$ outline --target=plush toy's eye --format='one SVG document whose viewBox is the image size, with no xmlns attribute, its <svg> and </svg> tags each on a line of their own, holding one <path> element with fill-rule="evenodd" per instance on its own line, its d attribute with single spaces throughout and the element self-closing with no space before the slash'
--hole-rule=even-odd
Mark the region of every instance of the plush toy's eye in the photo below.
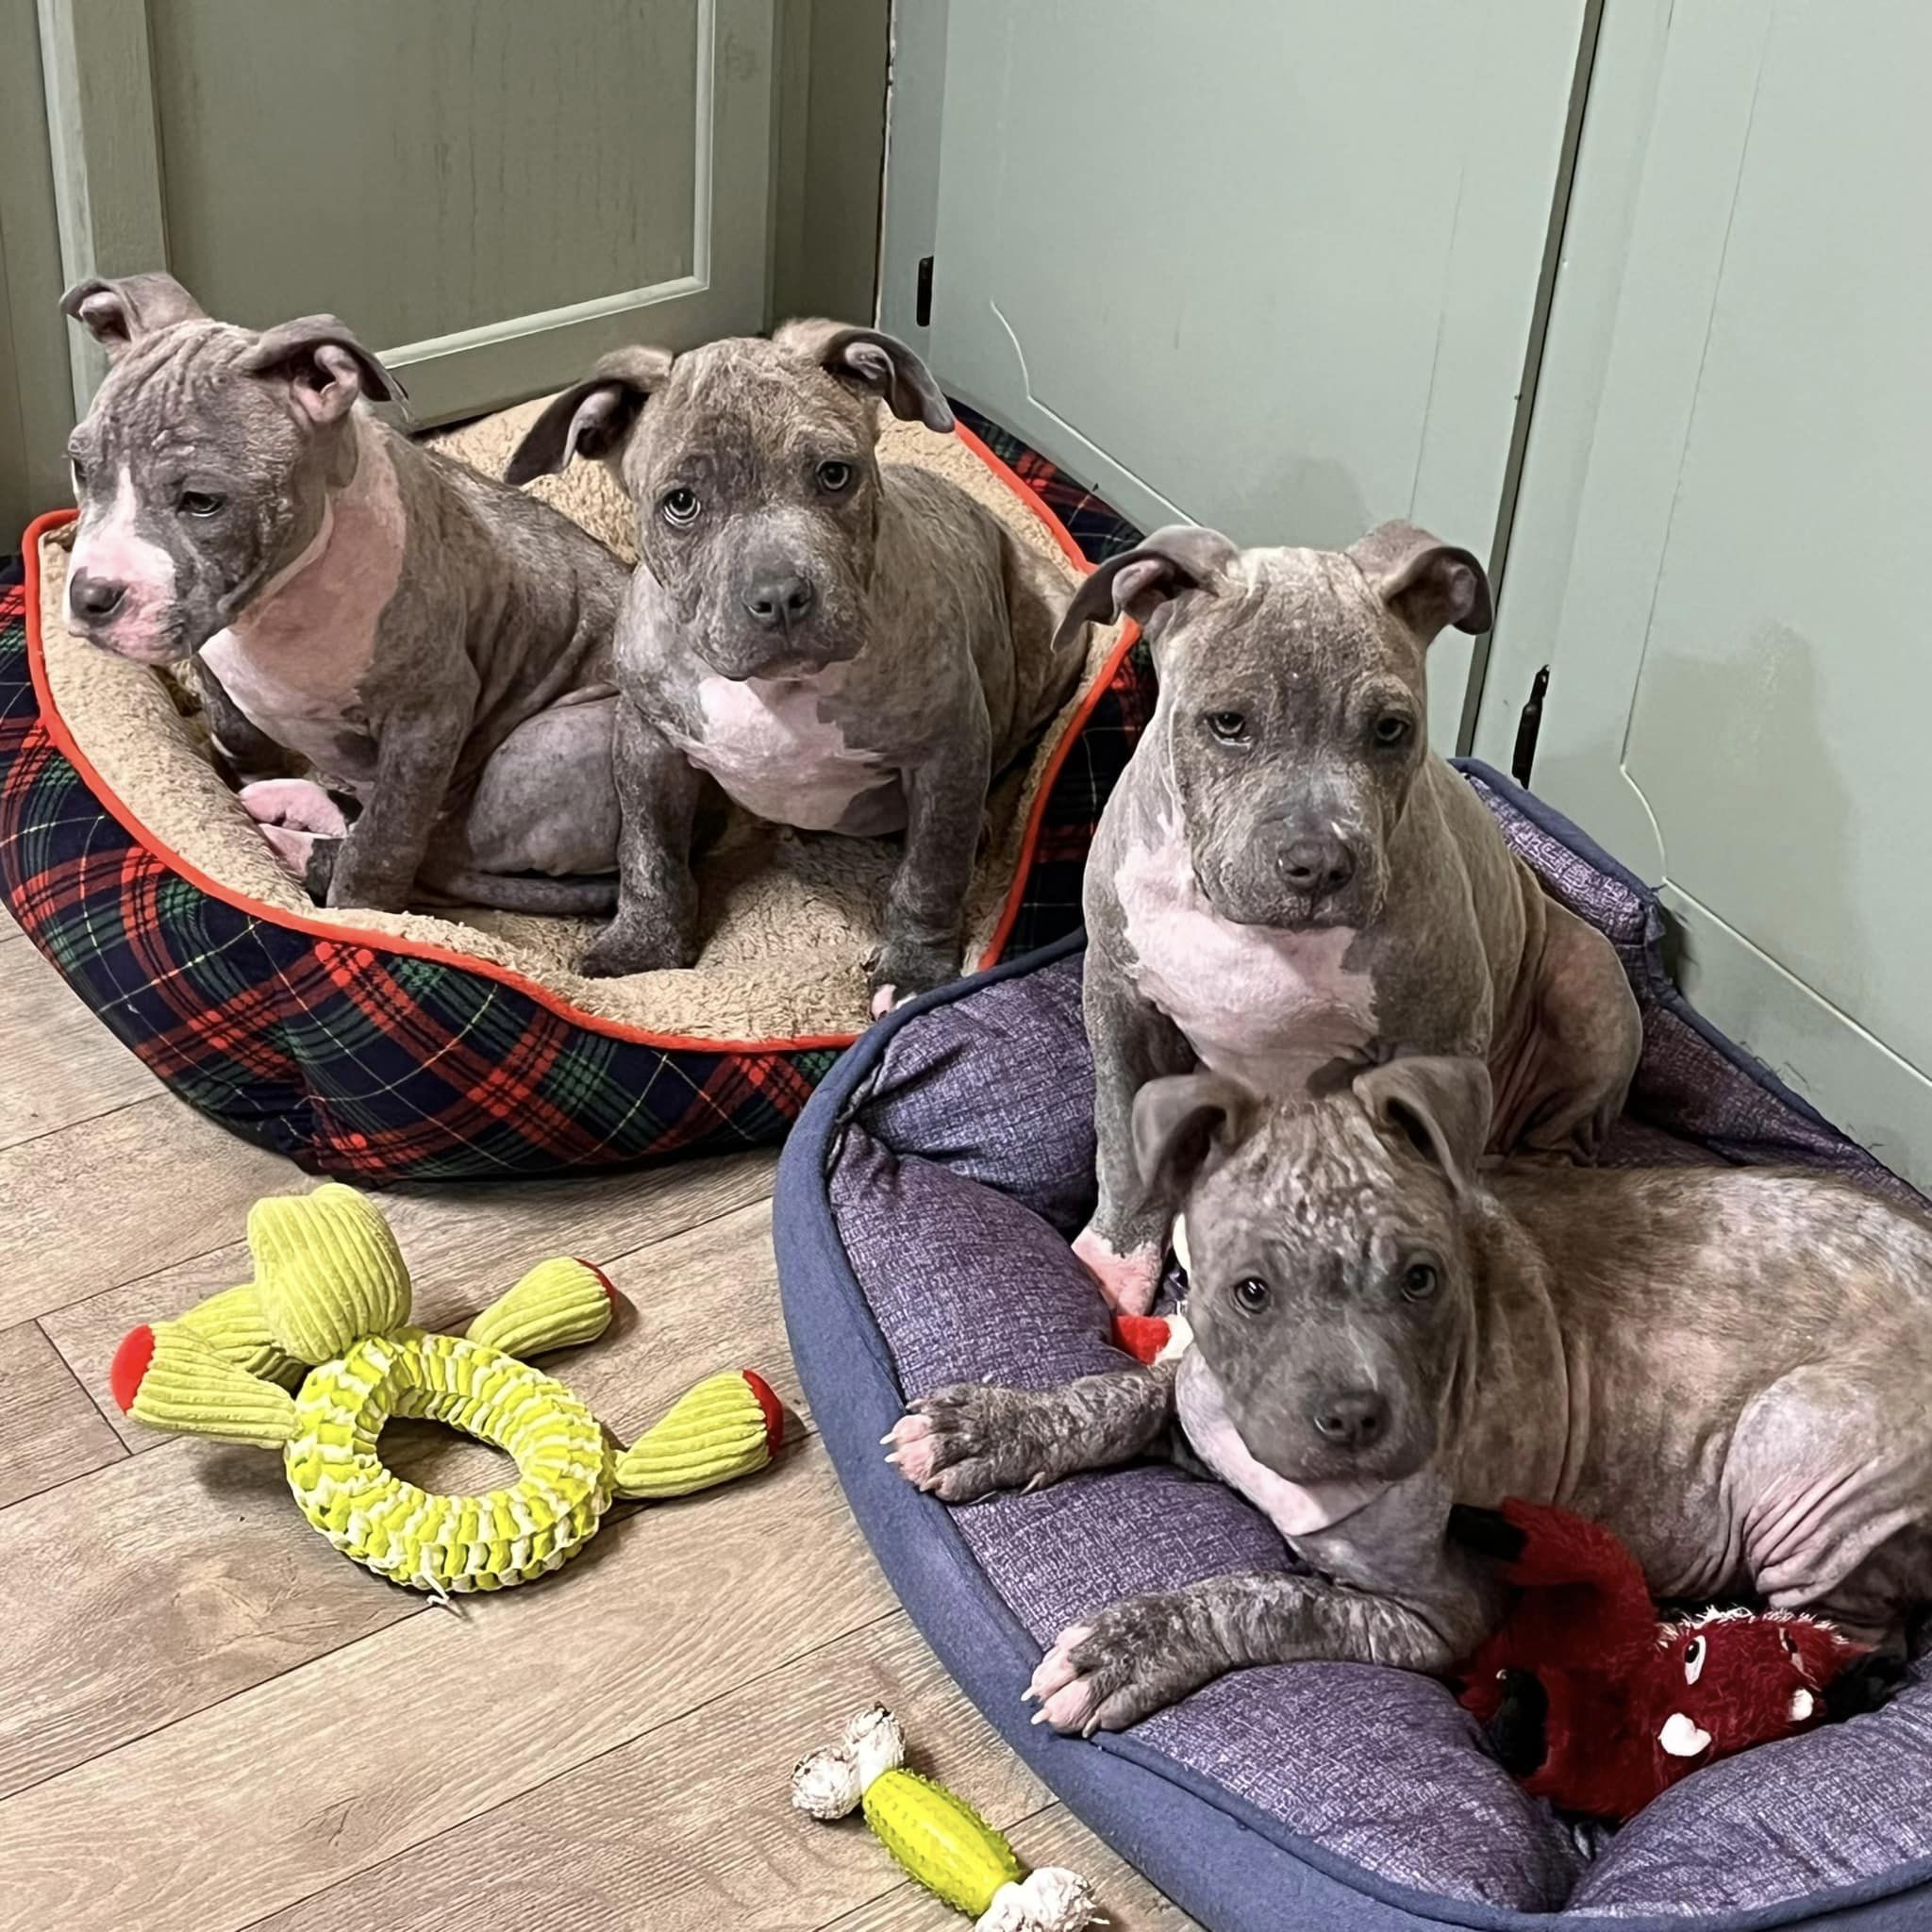
<svg viewBox="0 0 1932 1932">
<path fill-rule="evenodd" d="M 1692 1639 L 1687 1647 L 1684 1656 L 1684 1672 L 1686 1684 L 1693 1685 L 1698 1681 L 1706 1659 L 1707 1650 L 1707 1641 L 1702 1635 Z"/>
</svg>

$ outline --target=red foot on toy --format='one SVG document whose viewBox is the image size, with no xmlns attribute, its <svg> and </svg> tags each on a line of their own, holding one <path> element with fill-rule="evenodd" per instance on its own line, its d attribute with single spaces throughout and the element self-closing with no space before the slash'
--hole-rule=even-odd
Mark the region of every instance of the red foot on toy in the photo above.
<svg viewBox="0 0 1932 1932">
<path fill-rule="evenodd" d="M 574 1257 L 578 1265 L 589 1271 L 598 1281 L 608 1301 L 614 1305 L 615 1295 L 614 1286 L 606 1273 L 596 1265 L 581 1257 Z"/>
<path fill-rule="evenodd" d="M 1141 1364 L 1152 1366 L 1167 1345 L 1171 1335 L 1171 1324 L 1165 1317 L 1116 1314 L 1112 1322 L 1117 1345 Z"/>
<path fill-rule="evenodd" d="M 781 1448 L 784 1440 L 785 1411 L 774 1392 L 764 1379 L 754 1371 L 743 1369 L 741 1373 L 758 1402 L 764 1418 L 768 1446 L 774 1456 Z"/>
<path fill-rule="evenodd" d="M 156 1344 L 154 1329 L 143 1324 L 130 1331 L 119 1345 L 110 1366 L 109 1384 L 114 1400 L 124 1412 L 130 1411 L 154 1356 Z"/>
</svg>

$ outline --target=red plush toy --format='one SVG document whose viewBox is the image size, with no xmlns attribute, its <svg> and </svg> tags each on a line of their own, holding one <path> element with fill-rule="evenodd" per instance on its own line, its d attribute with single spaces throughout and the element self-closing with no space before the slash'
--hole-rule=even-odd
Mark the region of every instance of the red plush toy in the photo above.
<svg viewBox="0 0 1932 1932">
<path fill-rule="evenodd" d="M 1571 1811 L 1622 1823 L 1691 1771 L 1757 1743 L 1790 1736 L 1882 1700 L 1886 1666 L 1819 1619 L 1785 1611 L 1709 1610 L 1685 1618 L 1660 1620 L 1639 1563 L 1611 1533 L 1558 1508 L 1511 1500 L 1499 1512 L 1458 1508 L 1452 1515 L 1451 1534 L 1466 1545 L 1503 1559 L 1504 1575 L 1521 1591 L 1506 1621 L 1468 1665 L 1460 1702 L 1481 1720 L 1500 1759 L 1529 1791 Z"/>
</svg>

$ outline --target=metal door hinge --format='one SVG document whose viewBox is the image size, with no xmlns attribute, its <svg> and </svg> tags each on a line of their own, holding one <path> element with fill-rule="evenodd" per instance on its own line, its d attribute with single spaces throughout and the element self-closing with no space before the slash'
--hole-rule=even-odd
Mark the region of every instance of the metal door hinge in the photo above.
<svg viewBox="0 0 1932 1932">
<path fill-rule="evenodd" d="M 934 258 L 929 255 L 920 259 L 917 270 L 915 308 L 915 322 L 919 327 L 930 326 L 931 315 Z"/>
<path fill-rule="evenodd" d="M 1543 666 L 1536 673 L 1529 696 L 1521 711 L 1511 762 L 1511 775 L 1519 786 L 1528 789 L 1540 733 L 1544 699 L 1549 681 L 1549 667 Z"/>
</svg>

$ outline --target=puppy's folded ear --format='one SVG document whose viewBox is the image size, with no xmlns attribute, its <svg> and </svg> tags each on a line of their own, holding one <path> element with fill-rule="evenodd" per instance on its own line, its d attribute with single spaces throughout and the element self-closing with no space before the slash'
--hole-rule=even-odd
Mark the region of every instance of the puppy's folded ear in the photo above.
<svg viewBox="0 0 1932 1932">
<path fill-rule="evenodd" d="M 631 432 L 649 395 L 664 386 L 675 359 L 669 351 L 637 345 L 613 351 L 599 359 L 591 377 L 558 396 L 545 408 L 509 458 L 505 480 L 520 486 L 541 475 L 559 474 L 574 458 L 604 458 L 620 447 Z"/>
<path fill-rule="evenodd" d="M 1487 1067 L 1474 1058 L 1411 1056 L 1367 1069 L 1354 1078 L 1351 1088 L 1375 1124 L 1401 1136 L 1419 1153 L 1441 1169 L 1458 1194 L 1472 1190 L 1489 1135 L 1492 1112 L 1492 1089 Z"/>
<path fill-rule="evenodd" d="M 189 291 L 170 275 L 157 272 L 118 278 L 92 277 L 76 283 L 65 292 L 59 304 L 62 312 L 80 322 L 106 349 L 110 362 L 143 336 L 186 321 L 207 319 L 203 310 Z"/>
<path fill-rule="evenodd" d="M 1246 1137 L 1261 1107 L 1257 1095 L 1241 1082 L 1219 1074 L 1199 1074 L 1157 1078 L 1138 1090 L 1132 1111 L 1132 1137 L 1138 1168 L 1144 1185 L 1176 1196 L 1183 1195 L 1204 1169 L 1224 1158 Z"/>
<path fill-rule="evenodd" d="M 318 315 L 295 319 L 263 332 L 237 365 L 247 373 L 267 378 L 288 380 L 295 406 L 306 419 L 318 426 L 340 420 L 358 398 L 375 402 L 398 402 L 407 399 L 401 384 L 338 317 Z"/>
<path fill-rule="evenodd" d="M 883 397 L 896 419 L 922 422 L 934 432 L 948 433 L 956 427 L 953 413 L 923 360 L 907 344 L 883 332 L 821 320 L 796 320 L 784 325 L 772 336 L 774 345 L 813 360 L 836 378 L 865 392 Z"/>
<path fill-rule="evenodd" d="M 1062 618 L 1055 638 L 1056 652 L 1084 625 L 1128 615 L 1145 630 L 1171 601 L 1188 591 L 1212 591 L 1239 557 L 1239 547 L 1220 532 L 1201 526 L 1175 525 L 1158 529 L 1137 547 L 1108 559 L 1089 574 L 1076 591 Z"/>
<path fill-rule="evenodd" d="M 1481 562 L 1468 550 L 1447 544 L 1413 525 L 1398 521 L 1383 524 L 1347 551 L 1374 590 L 1425 644 L 1448 625 L 1473 635 L 1488 630 L 1494 619 L 1490 585 Z"/>
</svg>

